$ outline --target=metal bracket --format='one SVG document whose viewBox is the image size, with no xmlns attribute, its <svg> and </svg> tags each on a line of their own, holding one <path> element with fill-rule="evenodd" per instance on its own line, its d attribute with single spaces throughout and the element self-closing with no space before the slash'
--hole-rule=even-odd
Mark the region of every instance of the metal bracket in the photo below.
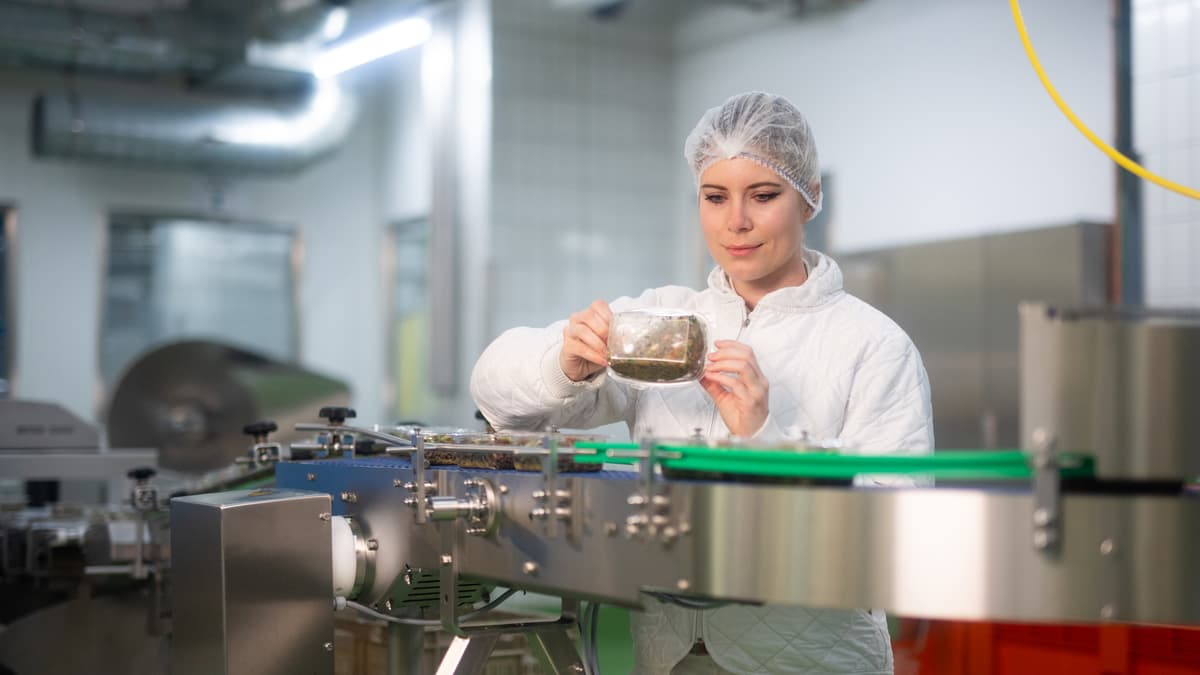
<svg viewBox="0 0 1200 675">
<path fill-rule="evenodd" d="M 278 443 L 257 443 L 252 445 L 246 456 L 236 458 L 235 463 L 239 465 L 243 465 L 252 470 L 262 467 L 272 466 L 279 462 L 281 458 L 281 445 Z"/>
<path fill-rule="evenodd" d="M 655 538 L 662 534 L 665 542 L 673 541 L 678 535 L 678 529 L 670 524 L 669 512 L 670 508 L 670 496 L 658 493 L 660 484 L 656 479 L 656 465 L 659 454 L 657 450 L 657 441 L 652 438 L 644 438 L 640 443 L 639 491 L 627 497 L 627 504 L 636 507 L 635 512 L 627 517 L 625 531 L 628 538 L 638 538 L 644 535 Z"/>
<path fill-rule="evenodd" d="M 453 521 L 461 519 L 466 523 L 466 534 L 476 536 L 487 536 L 495 530 L 501 508 L 497 491 L 490 482 L 484 479 L 469 478 L 463 481 L 463 485 L 467 492 L 463 497 L 447 496 L 430 496 L 426 506 L 427 517 L 434 521 Z"/>
<path fill-rule="evenodd" d="M 427 501 L 431 493 L 437 490 L 430 490 L 426 480 L 426 469 L 424 436 L 420 429 L 414 429 L 410 438 L 413 448 L 410 461 L 414 472 L 414 484 L 405 486 L 415 495 L 404 502 L 415 507 L 415 519 L 418 524 L 424 524 L 428 522 Z M 415 500 L 410 503 L 410 499 Z"/>
<path fill-rule="evenodd" d="M 559 487 L 558 459 L 559 453 L 557 430 L 551 428 L 546 431 L 541 445 L 547 452 L 541 455 L 542 477 L 542 489 L 534 492 L 532 498 L 536 505 L 530 510 L 530 518 L 545 521 L 545 537 L 552 538 L 558 535 L 558 522 L 566 521 L 572 524 L 572 534 L 574 534 L 580 519 L 572 517 L 572 495 L 570 491 Z"/>
<path fill-rule="evenodd" d="M 1062 536 L 1061 509 L 1061 488 L 1059 467 L 1054 452 L 1057 439 L 1043 428 L 1038 428 L 1032 433 L 1033 449 L 1033 480 L 1034 508 L 1032 516 L 1032 544 L 1035 549 L 1049 556 L 1058 556 Z"/>
<path fill-rule="evenodd" d="M 567 630 L 571 623 L 560 621 L 541 626 L 535 625 L 521 625 L 498 626 L 493 630 L 473 632 L 465 636 L 456 636 L 452 641 L 436 671 L 436 675 L 482 675 L 485 671 L 486 662 L 500 636 L 506 633 L 525 633 L 531 650 L 542 667 L 541 672 L 557 675 L 573 675 L 585 673 L 585 669 Z"/>
</svg>

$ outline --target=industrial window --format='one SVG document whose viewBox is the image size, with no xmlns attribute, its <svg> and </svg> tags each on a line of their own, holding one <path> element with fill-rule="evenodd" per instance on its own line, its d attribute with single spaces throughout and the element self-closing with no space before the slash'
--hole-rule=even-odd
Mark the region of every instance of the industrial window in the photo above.
<svg viewBox="0 0 1200 675">
<path fill-rule="evenodd" d="M 294 229 L 250 223 L 115 213 L 110 220 L 99 362 L 106 389 L 111 389 L 127 366 L 149 349 L 182 339 L 209 339 L 230 344 L 283 361 L 295 361 L 298 355 L 297 281 L 300 245 Z"/>
</svg>

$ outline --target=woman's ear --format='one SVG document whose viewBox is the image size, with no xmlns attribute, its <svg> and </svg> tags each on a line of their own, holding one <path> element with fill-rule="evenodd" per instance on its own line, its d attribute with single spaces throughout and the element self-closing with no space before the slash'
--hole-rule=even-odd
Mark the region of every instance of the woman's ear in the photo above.
<svg viewBox="0 0 1200 675">
<path fill-rule="evenodd" d="M 821 202 L 821 193 L 822 187 L 820 179 L 818 178 L 810 182 L 808 186 L 809 194 L 813 197 L 814 202 L 819 203 Z"/>
</svg>

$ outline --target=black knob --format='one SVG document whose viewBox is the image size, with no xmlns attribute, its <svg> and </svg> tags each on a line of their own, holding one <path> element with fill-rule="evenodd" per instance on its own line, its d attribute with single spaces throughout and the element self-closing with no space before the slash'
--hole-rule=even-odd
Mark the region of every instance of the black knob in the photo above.
<svg viewBox="0 0 1200 675">
<path fill-rule="evenodd" d="M 370 439 L 360 439 L 355 442 L 355 454 L 359 456 L 367 456 L 380 454 L 384 451 L 382 447 L 378 450 L 375 449 L 376 445 L 374 441 Z"/>
<path fill-rule="evenodd" d="M 348 418 L 356 418 L 356 412 L 353 408 L 345 407 L 324 407 L 319 410 L 318 416 L 326 419 L 332 424 L 341 424 Z"/>
<path fill-rule="evenodd" d="M 156 475 L 156 470 L 150 467 L 138 467 L 127 471 L 127 477 L 137 481 L 144 481 Z"/>
<path fill-rule="evenodd" d="M 263 436 L 263 437 L 272 432 L 277 431 L 278 427 L 274 421 L 268 420 L 264 420 L 245 425 L 243 429 L 244 434 L 256 437 Z"/>
</svg>

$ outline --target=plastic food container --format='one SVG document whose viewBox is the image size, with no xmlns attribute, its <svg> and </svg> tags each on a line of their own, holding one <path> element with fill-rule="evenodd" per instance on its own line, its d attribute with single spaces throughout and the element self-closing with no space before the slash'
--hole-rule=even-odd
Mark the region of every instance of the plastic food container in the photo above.
<svg viewBox="0 0 1200 675">
<path fill-rule="evenodd" d="M 693 312 L 665 309 L 622 312 L 614 314 L 609 330 L 608 347 L 609 374 L 617 379 L 640 384 L 676 384 L 698 380 L 703 374 L 709 349 L 707 325 L 703 318 Z"/>
<path fill-rule="evenodd" d="M 422 435 L 426 444 L 452 445 L 471 444 L 487 444 L 490 440 L 489 435 L 485 433 L 453 428 L 422 429 Z M 471 453 L 463 452 L 447 449 L 426 449 L 425 456 L 427 463 L 432 466 L 445 465 L 458 465 L 472 457 Z"/>
<path fill-rule="evenodd" d="M 580 463 L 575 461 L 573 455 L 565 454 L 560 454 L 557 463 L 557 471 L 561 473 L 580 472 L 596 472 L 602 469 L 602 463 Z M 599 442 L 608 440 L 608 437 L 600 434 L 565 434 L 561 433 L 557 435 L 558 445 L 560 449 L 573 447 L 577 441 L 586 441 Z M 534 455 L 514 456 L 514 468 L 519 471 L 538 472 L 542 470 L 542 457 Z M 540 434 L 536 445 L 541 445 Z"/>
<path fill-rule="evenodd" d="M 519 471 L 542 471 L 541 456 L 536 454 L 520 455 L 508 452 L 474 452 L 460 456 L 459 467 L 501 470 L 515 469 Z M 504 447 L 542 447 L 544 434 L 537 432 L 498 432 L 490 435 L 489 444 Z M 558 472 L 592 472 L 601 470 L 602 465 L 598 463 L 576 463 L 571 455 L 560 455 L 557 462 Z M 608 440 L 604 435 L 570 434 L 558 434 L 559 448 L 571 447 L 578 440 Z"/>
</svg>

